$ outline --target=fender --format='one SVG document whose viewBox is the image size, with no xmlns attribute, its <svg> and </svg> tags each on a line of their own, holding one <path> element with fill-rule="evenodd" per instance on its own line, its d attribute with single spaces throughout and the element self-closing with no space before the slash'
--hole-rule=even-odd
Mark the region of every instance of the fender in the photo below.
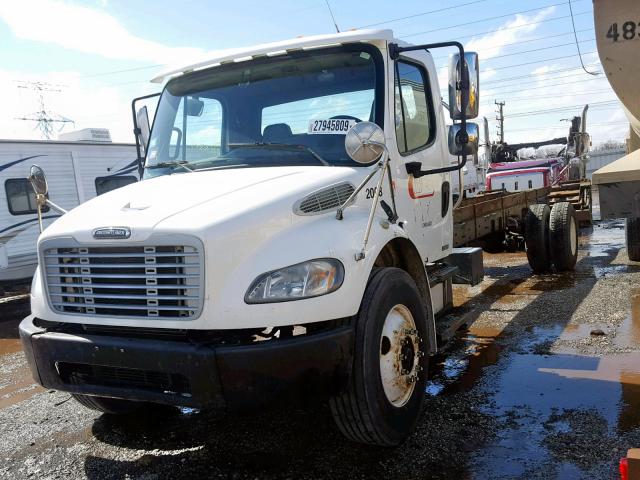
<svg viewBox="0 0 640 480">
<path fill-rule="evenodd" d="M 418 250 L 414 243 L 403 229 L 398 224 L 390 225 L 389 232 L 393 234 L 392 238 L 382 245 L 374 257 L 373 252 L 369 251 L 367 255 L 374 259 L 371 263 L 369 275 L 374 267 L 393 266 L 404 269 L 414 280 L 423 297 L 425 304 L 429 307 L 427 312 L 428 348 L 428 354 L 436 354 L 437 348 L 435 318 L 428 276 L 426 269 Z"/>
</svg>

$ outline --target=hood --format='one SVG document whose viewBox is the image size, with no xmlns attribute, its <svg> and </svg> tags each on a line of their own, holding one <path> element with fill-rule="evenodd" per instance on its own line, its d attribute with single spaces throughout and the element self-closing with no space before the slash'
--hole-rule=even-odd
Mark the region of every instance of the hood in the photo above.
<svg viewBox="0 0 640 480">
<path fill-rule="evenodd" d="M 113 226 L 128 226 L 135 232 L 149 232 L 159 223 L 183 212 L 216 200 L 225 205 L 223 214 L 230 215 L 228 197 L 233 196 L 241 207 L 240 202 L 258 200 L 264 204 L 268 200 L 291 196 L 298 197 L 323 186 L 364 175 L 363 169 L 354 167 L 308 167 L 273 167 L 218 170 L 160 176 L 123 187 L 95 198 L 77 207 L 60 218 L 45 231 L 45 236 L 72 235 L 80 241 L 92 240 L 91 233 L 94 228 Z M 212 204 L 210 221 L 214 223 L 217 209 Z M 137 238 L 132 234 L 132 240 L 142 240 Z"/>
</svg>

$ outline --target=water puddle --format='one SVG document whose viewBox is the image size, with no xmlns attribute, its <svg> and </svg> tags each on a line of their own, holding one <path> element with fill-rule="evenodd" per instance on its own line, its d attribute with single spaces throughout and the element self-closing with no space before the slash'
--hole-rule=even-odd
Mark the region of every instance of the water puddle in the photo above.
<svg viewBox="0 0 640 480">
<path fill-rule="evenodd" d="M 497 471 L 519 477 L 530 471 L 543 472 L 542 468 L 551 468 L 555 471 L 548 473 L 549 478 L 593 478 L 583 472 L 590 467 L 590 460 L 571 457 L 574 448 L 565 439 L 592 438 L 594 434 L 605 444 L 613 444 L 621 433 L 632 431 L 640 426 L 640 353 L 617 354 L 600 357 L 570 354 L 539 355 L 538 354 L 508 354 L 497 362 L 498 375 L 485 387 L 491 394 L 491 400 L 480 409 L 505 421 L 496 438 L 478 452 L 478 471 Z M 611 454 L 611 449 L 597 454 L 606 458 Z M 569 463 L 558 462 L 566 456 Z M 568 477 L 558 476 L 561 469 Z"/>
<path fill-rule="evenodd" d="M 30 398 L 36 394 L 45 391 L 45 389 L 36 384 L 33 379 L 30 369 L 25 363 L 10 372 L 6 377 L 3 375 L 2 382 L 0 382 L 0 410 L 21 402 Z"/>
<path fill-rule="evenodd" d="M 469 330 L 458 333 L 456 341 L 458 345 L 463 344 L 462 348 L 454 348 L 454 353 L 446 353 L 442 356 L 436 356 L 430 367 L 430 380 L 427 385 L 426 393 L 433 396 L 443 393 L 466 391 L 472 388 L 481 376 L 485 367 L 497 363 L 502 348 L 496 341 L 496 337 L 501 333 L 501 329 L 489 327 L 482 328 L 472 326 Z"/>
<path fill-rule="evenodd" d="M 19 318 L 12 315 L 7 315 L 5 310 L 0 307 L 0 356 L 11 354 L 22 350 L 21 349 L 18 330 Z"/>
<path fill-rule="evenodd" d="M 617 329 L 614 344 L 619 347 L 626 348 L 638 348 L 640 345 L 640 290 L 637 288 L 631 298 L 631 311 L 624 321 Z"/>
<path fill-rule="evenodd" d="M 21 344 L 19 339 L 10 339 L 0 338 L 0 356 L 7 355 L 18 352 L 22 350 Z"/>
</svg>

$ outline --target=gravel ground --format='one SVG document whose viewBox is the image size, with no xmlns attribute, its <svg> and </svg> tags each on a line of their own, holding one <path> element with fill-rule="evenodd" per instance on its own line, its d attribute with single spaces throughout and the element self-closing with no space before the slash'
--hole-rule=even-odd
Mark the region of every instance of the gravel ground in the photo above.
<svg viewBox="0 0 640 480">
<path fill-rule="evenodd" d="M 0 324 L 0 478 L 89 478 L 112 479 L 208 478 L 258 479 L 343 478 L 397 478 L 444 479 L 526 478 L 598 479 L 617 478 L 617 461 L 631 446 L 640 446 L 640 265 L 629 262 L 623 249 L 624 231 L 619 223 L 607 223 L 582 236 L 579 262 L 576 273 L 532 276 L 523 254 L 485 255 L 486 280 L 477 287 L 456 287 L 455 296 L 459 310 L 469 317 L 469 329 L 461 332 L 446 350 L 432 360 L 425 409 L 415 434 L 399 448 L 390 450 L 354 445 L 344 440 L 335 429 L 326 406 L 256 412 L 239 416 L 155 407 L 135 416 L 113 418 L 84 409 L 66 394 L 45 390 L 33 384 L 17 341 L 17 321 L 3 316 Z"/>
</svg>

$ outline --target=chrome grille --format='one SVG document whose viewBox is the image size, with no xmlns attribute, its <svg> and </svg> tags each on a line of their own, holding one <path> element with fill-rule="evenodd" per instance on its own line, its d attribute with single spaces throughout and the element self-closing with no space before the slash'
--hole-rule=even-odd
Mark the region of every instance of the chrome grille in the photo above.
<svg viewBox="0 0 640 480">
<path fill-rule="evenodd" d="M 355 190 L 354 186 L 350 183 L 344 182 L 324 188 L 312 193 L 300 201 L 295 209 L 297 214 L 310 214 L 322 212 L 331 209 L 336 208 L 344 203 Z"/>
<path fill-rule="evenodd" d="M 192 246 L 155 245 L 151 246 L 81 246 L 45 248 L 43 254 L 47 288 L 50 302 L 54 310 L 63 313 L 102 316 L 185 318 L 195 318 L 199 312 L 202 302 L 201 284 L 202 280 L 200 251 Z"/>
</svg>

